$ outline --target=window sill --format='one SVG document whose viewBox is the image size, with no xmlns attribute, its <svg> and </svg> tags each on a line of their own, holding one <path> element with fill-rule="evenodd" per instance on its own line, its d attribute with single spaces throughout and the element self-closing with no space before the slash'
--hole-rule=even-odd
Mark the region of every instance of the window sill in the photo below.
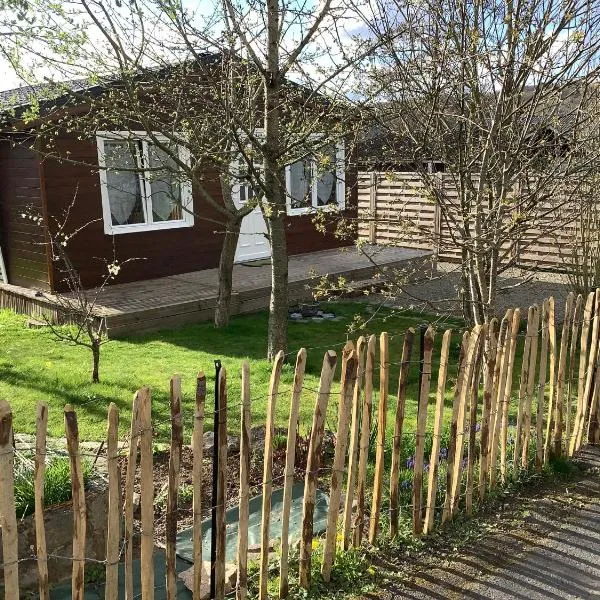
<svg viewBox="0 0 600 600">
<path fill-rule="evenodd" d="M 110 225 L 105 228 L 105 234 L 110 235 L 119 235 L 129 233 L 158 231 L 163 230 L 194 227 L 193 221 L 181 220 L 177 221 L 173 221 L 148 224 L 137 224 L 116 226 Z"/>
<path fill-rule="evenodd" d="M 341 204 L 337 205 L 329 205 L 321 207 L 292 208 L 288 206 L 287 213 L 288 216 L 298 216 L 316 214 L 320 212 L 341 212 L 345 210 L 345 206 Z"/>
</svg>

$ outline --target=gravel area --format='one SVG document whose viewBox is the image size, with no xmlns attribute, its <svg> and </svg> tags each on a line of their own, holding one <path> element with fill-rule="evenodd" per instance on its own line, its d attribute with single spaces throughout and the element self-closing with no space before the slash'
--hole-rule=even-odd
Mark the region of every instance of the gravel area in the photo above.
<svg viewBox="0 0 600 600">
<path fill-rule="evenodd" d="M 498 297 L 498 314 L 502 314 L 510 307 L 518 307 L 526 313 L 529 306 L 535 303 L 540 304 L 546 297 L 555 296 L 557 321 L 562 319 L 565 300 L 570 287 L 566 274 L 547 272 L 534 273 L 517 269 L 513 269 L 503 274 L 500 279 L 500 289 Z M 458 264 L 438 263 L 437 268 L 419 283 L 408 285 L 399 297 L 385 303 L 397 307 L 435 313 L 462 315 L 458 297 L 458 291 L 460 287 L 460 268 Z"/>
</svg>

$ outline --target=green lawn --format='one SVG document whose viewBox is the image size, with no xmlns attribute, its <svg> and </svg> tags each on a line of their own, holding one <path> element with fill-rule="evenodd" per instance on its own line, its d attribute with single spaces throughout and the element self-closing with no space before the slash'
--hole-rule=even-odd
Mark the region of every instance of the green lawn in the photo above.
<svg viewBox="0 0 600 600">
<path fill-rule="evenodd" d="M 154 421 L 161 441 L 168 440 L 168 401 L 169 377 L 176 373 L 182 375 L 184 402 L 186 437 L 190 434 L 196 373 L 202 370 L 208 375 L 207 426 L 211 423 L 210 410 L 213 401 L 214 359 L 220 358 L 228 373 L 229 391 L 229 430 L 238 430 L 241 362 L 247 358 L 251 365 L 252 419 L 254 424 L 264 423 L 267 390 L 271 367 L 264 358 L 267 315 L 263 313 L 236 317 L 227 330 L 215 330 L 210 322 L 110 342 L 103 347 L 100 370 L 101 384 L 90 384 L 90 354 L 86 349 L 57 342 L 47 329 L 26 329 L 26 318 L 7 311 L 0 311 L 0 397 L 9 401 L 13 409 L 15 430 L 24 433 L 35 432 L 35 402 L 42 400 L 49 404 L 49 431 L 52 436 L 63 435 L 62 407 L 69 402 L 77 409 L 81 439 L 99 439 L 105 435 L 107 406 L 113 400 L 121 410 L 121 429 L 124 434 L 128 425 L 132 395 L 142 384 L 152 388 Z M 290 323 L 289 336 L 290 358 L 284 369 L 280 389 L 283 393 L 277 407 L 277 425 L 286 425 L 289 405 L 287 391 L 292 387 L 294 352 L 304 345 L 308 350 L 307 372 L 301 406 L 301 430 L 310 426 L 323 353 L 328 347 L 340 352 L 346 339 L 349 325 L 357 314 L 364 318 L 373 317 L 364 303 L 341 303 L 330 307 L 343 319 L 337 322 L 307 323 Z M 379 312 L 366 327 L 365 334 L 387 331 L 391 334 L 390 362 L 400 361 L 403 331 L 428 320 L 426 316 L 407 313 L 400 316 Z M 410 370 L 406 426 L 411 428 L 415 415 L 415 397 L 419 368 L 415 363 Z M 457 332 L 453 338 L 451 364 L 455 364 L 458 353 L 460 323 L 455 321 L 453 325 Z M 334 429 L 337 395 L 333 395 L 328 412 L 328 426 Z M 398 365 L 391 365 L 390 396 L 396 394 Z M 448 323 L 439 326 L 434 357 L 438 356 L 442 330 Z M 388 425 L 391 430 L 394 403 L 390 402 Z M 414 350 L 413 359 L 418 359 L 418 345 Z M 339 365 L 335 377 L 339 382 Z M 434 379 L 438 370 L 434 363 Z"/>
</svg>

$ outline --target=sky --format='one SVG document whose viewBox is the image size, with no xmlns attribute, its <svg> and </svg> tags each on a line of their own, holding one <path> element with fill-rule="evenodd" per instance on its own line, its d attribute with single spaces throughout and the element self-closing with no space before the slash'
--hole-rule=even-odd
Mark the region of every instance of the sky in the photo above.
<svg viewBox="0 0 600 600">
<path fill-rule="evenodd" d="M 0 90 L 8 90 L 25 85 L 25 81 L 17 75 L 6 57 L 7 50 L 0 57 Z M 207 19 L 216 14 L 215 2 L 219 4 L 219 0 L 184 0 L 184 6 L 190 13 L 203 20 Z M 58 70 L 53 70 L 46 67 L 39 67 L 34 70 L 37 80 L 51 79 L 58 80 L 63 80 L 81 76 L 75 69 L 69 69 L 69 73 L 62 73 Z M 360 30 L 360 23 L 357 19 L 345 14 L 341 39 L 342 43 L 350 44 L 351 36 Z M 99 32 L 94 30 L 90 27 L 87 32 L 97 48 L 101 48 L 105 41 Z M 300 28 L 292 24 L 286 37 L 290 44 L 294 44 L 301 34 Z M 168 34 L 161 34 L 160 29 L 156 29 L 151 32 L 157 37 L 158 42 L 167 48 L 170 42 Z M 333 38 L 329 40 L 321 40 L 321 46 L 325 48 L 332 48 L 339 45 L 339 41 Z M 318 10 L 321 0 L 316 0 L 313 7 L 301 0 L 297 0 L 303 7 Z M 321 57 L 321 65 L 326 67 L 332 64 L 335 59 L 331 57 Z M 77 5 L 77 0 L 71 2 L 63 0 L 61 4 L 65 8 Z M 212 26 L 211 33 L 218 35 L 221 29 L 218 24 Z M 338 0 L 340 7 L 345 7 L 344 0 Z M 42 44 L 34 44 L 34 48 L 41 50 Z M 0 36 L 0 45 L 5 43 Z M 152 23 L 152 19 L 148 19 L 148 23 Z M 325 35 L 330 35 L 326 31 Z"/>
</svg>

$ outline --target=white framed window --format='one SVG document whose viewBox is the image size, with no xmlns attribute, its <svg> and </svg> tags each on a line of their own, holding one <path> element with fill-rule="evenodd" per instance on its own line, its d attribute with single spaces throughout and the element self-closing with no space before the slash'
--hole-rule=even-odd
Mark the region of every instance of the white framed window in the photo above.
<svg viewBox="0 0 600 600">
<path fill-rule="evenodd" d="M 194 226 L 191 182 L 178 175 L 179 169 L 171 152 L 167 152 L 155 145 L 146 132 L 97 132 L 97 143 L 103 212 L 104 230 L 107 235 Z M 180 160 L 189 164 L 189 154 L 185 148 L 177 147 L 177 155 Z M 155 134 L 162 145 L 170 146 L 169 139 Z"/>
<path fill-rule="evenodd" d="M 328 146 L 313 155 L 287 166 L 286 171 L 287 209 L 289 215 L 299 215 L 321 210 L 337 208 L 343 210 L 345 206 L 345 148 L 343 142 L 339 142 L 334 146 Z"/>
</svg>

